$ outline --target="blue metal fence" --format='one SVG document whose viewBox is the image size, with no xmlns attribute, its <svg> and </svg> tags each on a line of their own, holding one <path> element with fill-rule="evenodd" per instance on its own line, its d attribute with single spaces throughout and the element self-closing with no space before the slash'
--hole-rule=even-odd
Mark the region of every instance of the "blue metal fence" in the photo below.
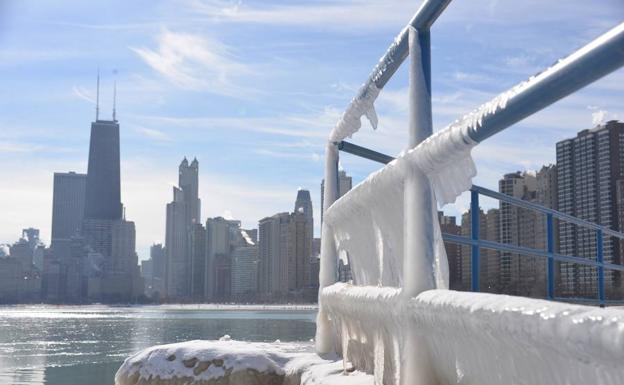
<svg viewBox="0 0 624 385">
<path fill-rule="evenodd" d="M 603 226 L 574 217 L 570 215 L 482 187 L 473 185 L 470 191 L 471 195 L 471 233 L 469 237 L 452 234 L 443 233 L 443 241 L 470 246 L 471 250 L 471 291 L 479 291 L 480 253 L 481 248 L 517 254 L 521 256 L 534 256 L 547 258 L 547 298 L 572 301 L 596 301 L 602 305 L 607 303 L 605 292 L 605 270 L 624 271 L 624 266 L 605 262 L 603 257 L 603 236 L 607 235 L 620 239 L 624 239 L 624 234 Z M 479 198 L 480 194 L 518 207 L 545 214 L 546 218 L 547 245 L 546 250 L 530 248 L 517 245 L 501 243 L 480 238 Z M 597 277 L 598 299 L 564 298 L 556 298 L 555 293 L 555 261 L 578 264 L 597 268 L 598 273 Z M 596 231 L 596 253 L 595 260 L 574 256 L 561 255 L 555 252 L 554 222 L 555 219 L 573 224 Z"/>
</svg>

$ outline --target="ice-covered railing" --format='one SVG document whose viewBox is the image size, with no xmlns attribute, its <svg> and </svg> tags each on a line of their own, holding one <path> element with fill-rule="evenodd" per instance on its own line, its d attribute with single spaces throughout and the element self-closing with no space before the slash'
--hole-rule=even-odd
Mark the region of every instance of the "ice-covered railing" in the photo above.
<svg viewBox="0 0 624 385">
<path fill-rule="evenodd" d="M 407 309 L 405 304 L 425 290 L 448 288 L 448 267 L 436 215 L 437 206 L 454 201 L 457 195 L 469 189 L 476 170 L 470 154 L 472 148 L 485 139 L 624 65 L 624 22 L 548 69 L 505 92 L 436 133 L 432 132 L 430 61 L 430 27 L 451 0 L 425 0 L 407 27 L 402 30 L 373 71 L 330 134 L 326 150 L 324 207 L 325 213 L 322 231 L 319 310 L 316 343 L 318 352 L 342 351 L 346 359 L 356 361 L 371 349 L 375 351 L 393 351 L 401 365 L 389 376 L 404 384 L 432 383 L 427 380 L 433 374 L 427 359 L 431 352 L 424 348 L 426 339 L 417 328 L 411 328 L 372 343 L 366 332 L 369 320 L 350 313 L 350 306 L 327 306 L 331 298 L 353 299 L 370 296 L 386 300 L 388 323 L 397 322 L 396 316 Z M 378 118 L 374 108 L 375 99 L 400 65 L 409 56 L 410 104 L 409 142 L 405 152 L 337 200 L 338 159 L 340 150 L 386 163 L 389 157 L 344 141 L 360 130 L 362 115 L 376 128 Z M 355 287 L 337 292 L 328 286 L 335 284 L 338 257 L 347 258 L 352 269 Z M 345 337 L 362 345 L 359 354 L 343 350 Z M 395 291 L 390 302 L 388 290 Z"/>
</svg>

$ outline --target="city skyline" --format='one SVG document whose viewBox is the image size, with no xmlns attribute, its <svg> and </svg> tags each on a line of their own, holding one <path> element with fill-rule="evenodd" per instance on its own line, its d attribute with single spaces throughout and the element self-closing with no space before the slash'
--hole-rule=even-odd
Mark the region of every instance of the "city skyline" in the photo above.
<svg viewBox="0 0 624 385">
<path fill-rule="evenodd" d="M 161 207 L 170 200 L 170 183 L 178 177 L 171 168 L 185 153 L 197 156 L 206 170 L 201 174 L 203 218 L 221 215 L 242 219 L 244 228 L 254 226 L 259 218 L 290 209 L 291 193 L 299 187 L 310 189 L 314 207 L 321 207 L 317 186 L 322 170 L 323 141 L 327 132 L 377 58 L 417 3 L 394 1 L 388 7 L 335 0 L 315 5 L 282 5 L 252 2 L 239 5 L 218 1 L 181 2 L 176 6 L 94 2 L 88 8 L 72 2 L 33 5 L 27 1 L 3 3 L 3 11 L 10 15 L 0 31 L 4 37 L 1 81 L 15 91 L 1 96 L 3 109 L 0 124 L 0 178 L 13 182 L 0 187 L 0 193 L 7 198 L 0 205 L 7 218 L 0 226 L 0 243 L 11 243 L 22 228 L 39 227 L 43 241 L 50 243 L 52 172 L 60 171 L 86 172 L 88 124 L 94 116 L 95 76 L 99 66 L 102 74 L 101 116 L 105 119 L 112 115 L 113 70 L 119 85 L 118 117 L 121 122 L 122 160 L 122 199 L 137 227 L 137 249 L 141 259 L 147 259 L 152 242 L 164 242 L 165 219 Z M 451 4 L 437 25 L 432 54 L 438 72 L 434 78 L 434 128 L 439 129 L 497 93 L 527 77 L 596 36 L 624 17 L 624 13 L 617 0 L 604 0 L 599 7 L 573 0 L 564 8 L 539 3 L 543 13 L 523 22 L 514 17 L 535 6 L 536 2 L 488 1 Z M 474 155 L 479 171 L 475 183 L 494 188 L 500 175 L 513 170 L 537 169 L 542 164 L 555 163 L 554 143 L 594 124 L 592 119 L 624 118 L 621 96 L 623 74 L 620 70 L 477 148 Z M 379 97 L 380 133 L 375 133 L 366 125 L 356 142 L 394 156 L 403 149 L 407 130 L 405 94 L 407 79 L 403 70 Z M 356 183 L 379 165 L 344 156 L 342 162 Z M 272 39 L 255 40 L 252 30 L 239 31 L 241 22 L 263 27 Z M 145 8 L 145 12 L 125 12 L 121 19 L 112 19 L 108 7 Z M 458 215 L 468 206 L 462 197 L 455 206 L 445 208 L 446 213 Z M 530 138 L 529 146 L 502 151 L 521 137 Z M 490 37 L 503 33 L 510 37 L 502 48 Z M 39 45 L 51 41 L 71 49 L 61 51 Z M 459 24 L 465 32 L 460 46 L 453 41 Z M 295 14 L 300 25 L 287 21 Z M 314 217 L 317 235 L 320 215 Z M 158 60 L 172 65 L 158 68 Z M 316 26 L 322 13 L 323 29 Z M 144 189 L 151 192 L 147 198 L 140 195 Z M 314 76 L 300 76 L 303 71 Z"/>
</svg>

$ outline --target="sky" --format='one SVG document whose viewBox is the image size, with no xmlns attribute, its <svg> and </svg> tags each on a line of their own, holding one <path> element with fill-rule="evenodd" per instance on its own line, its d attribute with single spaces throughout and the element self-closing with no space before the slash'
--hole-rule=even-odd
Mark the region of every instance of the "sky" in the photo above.
<svg viewBox="0 0 624 385">
<path fill-rule="evenodd" d="M 172 186 L 177 184 L 177 168 L 183 157 L 199 159 L 202 218 L 218 216 L 240 219 L 246 228 L 257 227 L 258 219 L 292 209 L 299 187 L 312 191 L 317 235 L 324 150 L 327 136 L 349 102 L 391 42 L 419 7 L 419 0 L 319 0 L 315 1 L 139 0 L 0 0 L 0 244 L 16 242 L 23 227 L 38 227 L 46 244 L 50 238 L 53 172 L 86 172 L 90 124 L 95 118 L 96 73 L 101 71 L 100 118 L 111 116 L 113 82 L 117 80 L 117 117 L 121 125 L 122 198 L 128 219 L 136 222 L 139 258 L 147 259 L 150 245 L 165 239 L 165 206 L 172 198 Z M 624 20 L 623 0 L 454 0 L 432 28 L 432 75 L 434 130 L 438 130 L 497 95 L 576 50 Z M 520 170 L 534 170 L 555 161 L 555 143 L 606 120 L 624 119 L 624 70 L 620 69 L 590 86 L 519 123 L 478 146 L 472 153 L 479 171 L 474 183 L 494 189 L 503 174 Z M 351 141 L 394 156 L 407 146 L 407 65 L 403 65 L 379 96 L 376 106 L 381 123 L 375 132 L 367 122 Z M 381 166 L 344 154 L 340 165 L 358 182 Z M 469 199 L 464 195 L 443 210 L 456 216 L 467 209 Z"/>
</svg>

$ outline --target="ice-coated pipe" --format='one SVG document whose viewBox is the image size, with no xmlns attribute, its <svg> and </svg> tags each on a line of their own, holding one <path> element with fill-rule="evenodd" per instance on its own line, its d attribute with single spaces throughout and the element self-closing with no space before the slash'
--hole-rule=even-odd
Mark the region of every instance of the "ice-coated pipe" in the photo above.
<svg viewBox="0 0 624 385">
<path fill-rule="evenodd" d="M 423 31 L 428 30 L 452 0 L 424 0 L 418 10 L 407 25 L 395 38 L 390 46 L 373 69 L 368 78 L 345 110 L 345 114 L 340 119 L 330 134 L 330 141 L 339 142 L 359 129 L 359 119 L 369 110 L 365 107 L 371 107 L 378 94 L 379 90 L 383 88 L 407 57 L 409 51 L 408 36 L 410 27 Z"/>
<path fill-rule="evenodd" d="M 471 114 L 464 117 L 454 124 L 464 125 L 470 127 L 468 133 L 473 140 L 480 142 L 534 113 L 567 96 L 614 71 L 624 65 L 624 21 L 601 36 L 555 64 L 546 70 L 500 95 Z"/>
<path fill-rule="evenodd" d="M 427 290 L 435 289 L 435 272 L 433 205 L 433 195 L 429 178 L 417 167 L 412 167 L 407 170 L 404 186 L 404 229 L 403 282 L 402 295 L 408 300 Z M 432 118 L 430 64 L 430 38 L 428 30 L 419 31 L 410 26 L 409 31 L 409 149 L 414 147 L 432 135 Z M 412 328 L 406 332 L 406 340 L 403 353 L 404 363 L 401 368 L 401 385 L 428 385 L 436 383 L 430 360 L 430 353 L 419 330 Z"/>
<path fill-rule="evenodd" d="M 323 221 L 321 233 L 321 249 L 319 279 L 319 311 L 317 317 L 316 328 L 316 351 L 320 354 L 329 353 L 334 351 L 334 334 L 326 311 L 323 307 L 321 296 L 322 289 L 336 283 L 337 269 L 338 258 L 332 232 L 327 221 Z M 324 205 L 323 210 L 327 210 L 335 201 L 338 197 L 338 167 L 339 151 L 337 145 L 331 142 L 327 144 L 326 153 L 324 195 Z"/>
<path fill-rule="evenodd" d="M 433 268 L 434 264 L 433 239 L 432 191 L 428 177 L 417 167 L 410 167 L 406 177 L 404 189 L 405 208 L 404 223 L 403 289 L 405 295 L 412 297 L 425 290 L 433 289 L 435 280 Z M 432 135 L 432 111 L 430 85 L 430 40 L 428 31 L 419 31 L 410 27 L 409 43 L 410 47 L 409 90 L 409 148 L 413 148 Z"/>
</svg>

